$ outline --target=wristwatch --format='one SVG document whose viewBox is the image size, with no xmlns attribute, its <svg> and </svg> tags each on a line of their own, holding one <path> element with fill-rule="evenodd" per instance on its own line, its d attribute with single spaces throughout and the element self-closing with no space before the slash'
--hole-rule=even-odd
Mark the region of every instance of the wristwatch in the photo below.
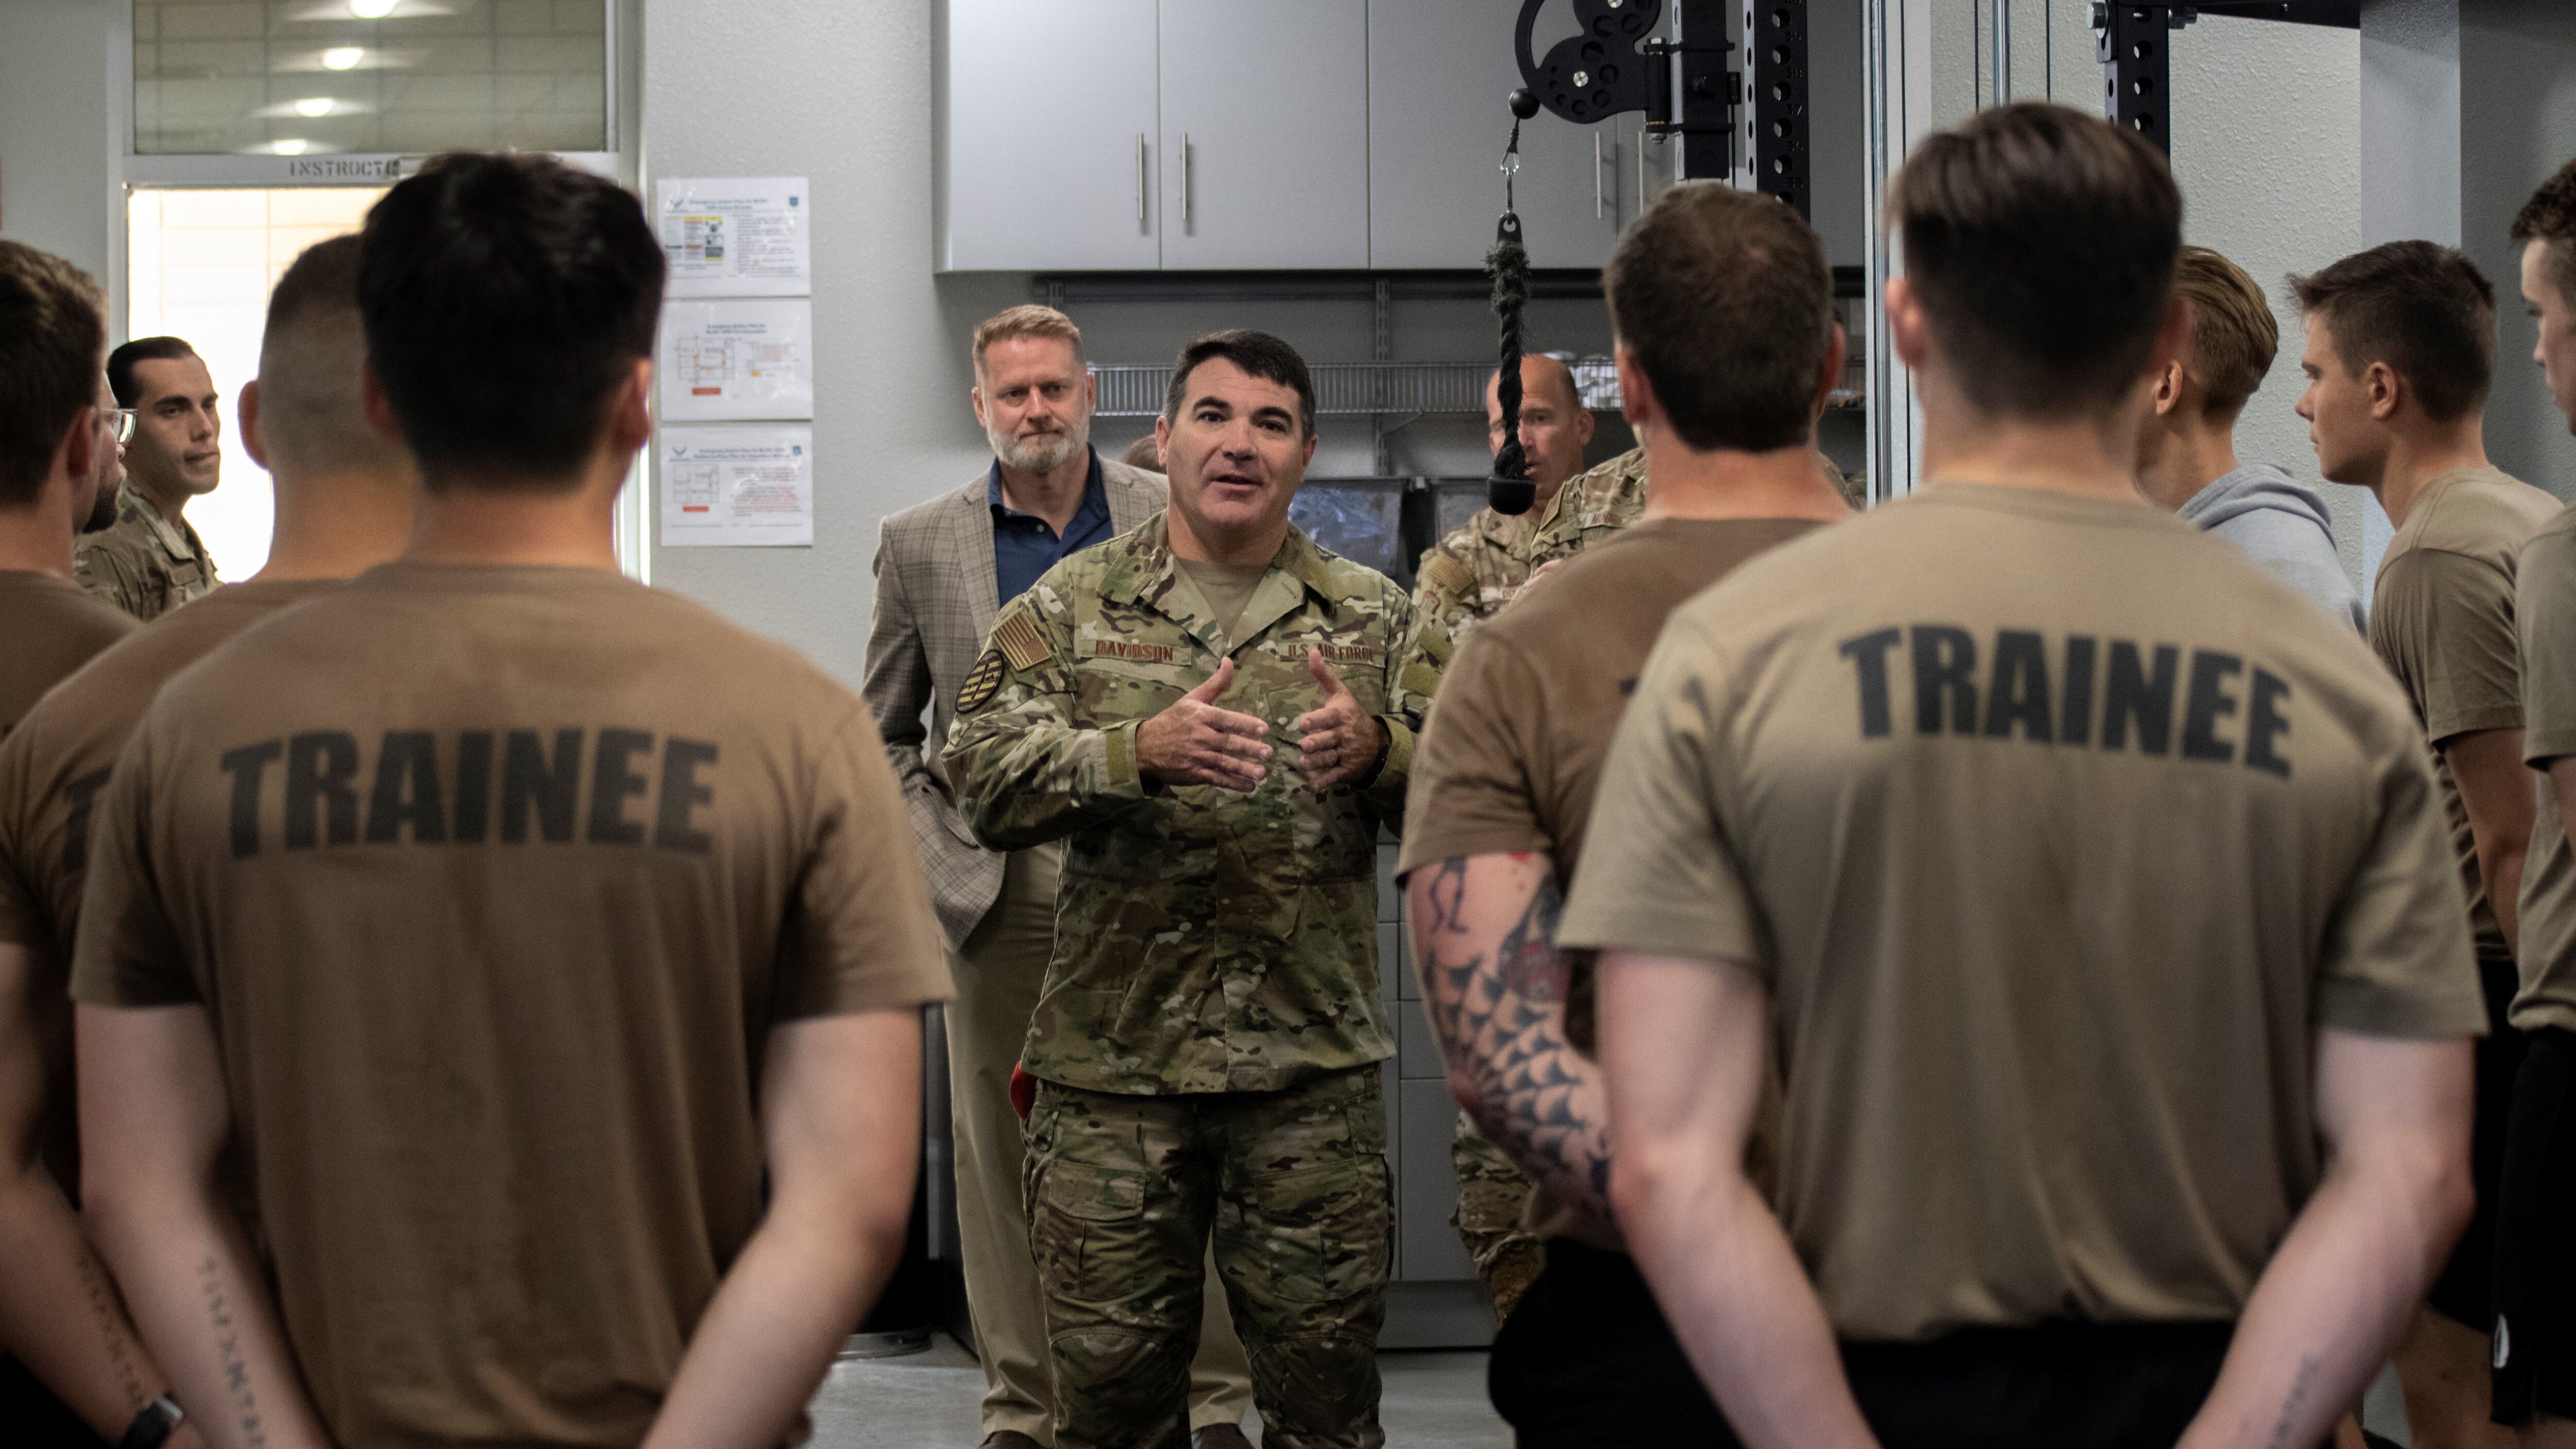
<svg viewBox="0 0 2576 1449">
<path fill-rule="evenodd" d="M 163 1395 L 152 1400 L 136 1415 L 119 1442 L 119 1449 L 160 1449 L 184 1420 L 185 1414 L 169 1396 Z"/>
</svg>

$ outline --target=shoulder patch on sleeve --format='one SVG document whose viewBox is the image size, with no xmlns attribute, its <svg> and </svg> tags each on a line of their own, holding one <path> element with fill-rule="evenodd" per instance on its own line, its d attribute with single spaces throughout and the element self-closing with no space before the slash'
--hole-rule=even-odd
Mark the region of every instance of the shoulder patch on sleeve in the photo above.
<svg viewBox="0 0 2576 1449">
<path fill-rule="evenodd" d="M 1476 580 L 1471 570 L 1452 555 L 1435 549 L 1424 558 L 1420 570 L 1421 575 L 1449 595 L 1462 598 L 1470 595 L 1476 590 Z"/>
<path fill-rule="evenodd" d="M 974 713 L 990 701 L 997 692 L 1005 676 L 1005 658 L 998 649 L 988 648 L 963 681 L 956 703 L 956 713 L 962 715 Z"/>
<path fill-rule="evenodd" d="M 1029 612 L 1022 610 L 1011 613 L 996 625 L 991 641 L 1012 668 L 1025 670 L 1036 666 L 1051 657 L 1053 651 L 1040 627 Z"/>
</svg>

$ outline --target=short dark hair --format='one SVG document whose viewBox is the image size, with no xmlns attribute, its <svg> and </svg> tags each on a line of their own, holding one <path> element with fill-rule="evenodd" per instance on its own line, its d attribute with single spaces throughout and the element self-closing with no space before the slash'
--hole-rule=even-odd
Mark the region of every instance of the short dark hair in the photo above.
<svg viewBox="0 0 2576 1449">
<path fill-rule="evenodd" d="M 2567 304 L 2576 305 L 2576 160 L 2571 160 L 2535 191 L 2516 215 L 2509 236 L 2518 244 L 2538 241 L 2546 245 L 2545 273 Z"/>
<path fill-rule="evenodd" d="M 270 297 L 260 357 L 260 422 L 273 472 L 308 470 L 386 472 L 405 466 L 401 444 L 378 433 L 366 420 L 360 379 L 367 357 L 356 292 L 362 242 L 354 233 L 326 240 L 307 248 L 284 273 Z"/>
<path fill-rule="evenodd" d="M 1671 187 L 1622 234 L 1602 279 L 1615 334 L 1639 365 L 1678 437 L 1692 449 L 1765 452 L 1808 443 L 1835 323 L 1831 278 L 1821 241 L 1801 216 L 1775 197 L 1701 180 Z"/>
<path fill-rule="evenodd" d="M 34 504 L 41 495 L 57 448 L 82 409 L 95 405 L 100 360 L 105 349 L 104 296 L 93 277 L 62 259 L 14 241 L 0 240 L 0 509 L 18 510 Z"/>
<path fill-rule="evenodd" d="M 188 342 L 174 336 L 157 336 L 131 340 L 115 348 L 108 356 L 106 370 L 111 391 L 122 409 L 140 406 L 140 392 L 133 375 L 136 364 L 144 361 L 194 359 L 199 356 Z"/>
<path fill-rule="evenodd" d="M 2492 379 L 2495 347 L 2494 289 L 2464 252 L 2426 240 L 2390 242 L 2347 257 L 2314 274 L 2290 278 L 2304 316 L 2323 318 L 2331 326 L 2336 355 L 2356 375 L 2383 361 L 2411 384 L 2428 418 L 2450 423 L 2483 405 Z"/>
<path fill-rule="evenodd" d="M 1167 424 L 1177 422 L 1186 398 L 1186 383 L 1196 367 L 1222 357 L 1249 375 L 1291 388 L 1299 398 L 1303 436 L 1314 436 L 1316 395 L 1306 362 L 1290 344 L 1272 334 L 1250 329 L 1231 329 L 1204 334 L 1183 347 L 1174 363 L 1163 413 Z"/>
<path fill-rule="evenodd" d="M 2142 374 L 2171 301 L 2181 237 L 2182 202 L 2163 157 L 2144 138 L 2104 120 L 2053 104 L 2024 102 L 1981 111 L 1954 130 L 1933 134 L 1918 147 L 1890 187 L 1888 220 L 1902 235 L 1904 271 L 1971 406 L 1989 414 L 2065 420 L 2101 411 L 2122 399 Z"/>
<path fill-rule="evenodd" d="M 431 490 L 453 483 L 548 488 L 564 485 L 598 441 L 606 404 L 633 361 L 651 356 L 665 272 L 663 253 L 636 197 L 609 181 L 535 154 L 449 153 L 397 185 L 370 209 L 363 231 L 357 294 L 374 371 Z"/>
</svg>

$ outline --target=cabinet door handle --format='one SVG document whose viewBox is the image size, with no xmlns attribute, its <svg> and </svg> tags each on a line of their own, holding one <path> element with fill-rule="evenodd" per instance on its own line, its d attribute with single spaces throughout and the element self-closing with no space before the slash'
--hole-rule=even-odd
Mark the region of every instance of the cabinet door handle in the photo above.
<svg viewBox="0 0 2576 1449">
<path fill-rule="evenodd" d="M 1595 160 L 1596 219 L 1603 217 L 1605 199 L 1601 173 L 1603 166 L 1603 145 L 1600 130 L 1596 127 L 1592 138 Z"/>
<path fill-rule="evenodd" d="M 1183 132 L 1183 143 L 1181 193 L 1183 219 L 1186 226 L 1192 219 L 1191 175 L 1192 147 L 1189 133 Z"/>
<path fill-rule="evenodd" d="M 1148 139 L 1144 133 L 1138 133 L 1136 144 L 1136 155 L 1137 161 L 1135 194 L 1136 218 L 1141 227 L 1147 220 L 1148 158 Z"/>
</svg>

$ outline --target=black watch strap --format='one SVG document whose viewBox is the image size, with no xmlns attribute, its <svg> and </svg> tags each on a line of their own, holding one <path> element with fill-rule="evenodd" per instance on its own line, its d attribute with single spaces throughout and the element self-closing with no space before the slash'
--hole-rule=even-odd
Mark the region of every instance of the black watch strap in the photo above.
<svg viewBox="0 0 2576 1449">
<path fill-rule="evenodd" d="M 119 1442 L 119 1449 L 160 1449 L 185 1418 L 184 1413 L 171 1398 L 165 1395 L 150 1401 L 135 1417 Z"/>
</svg>

